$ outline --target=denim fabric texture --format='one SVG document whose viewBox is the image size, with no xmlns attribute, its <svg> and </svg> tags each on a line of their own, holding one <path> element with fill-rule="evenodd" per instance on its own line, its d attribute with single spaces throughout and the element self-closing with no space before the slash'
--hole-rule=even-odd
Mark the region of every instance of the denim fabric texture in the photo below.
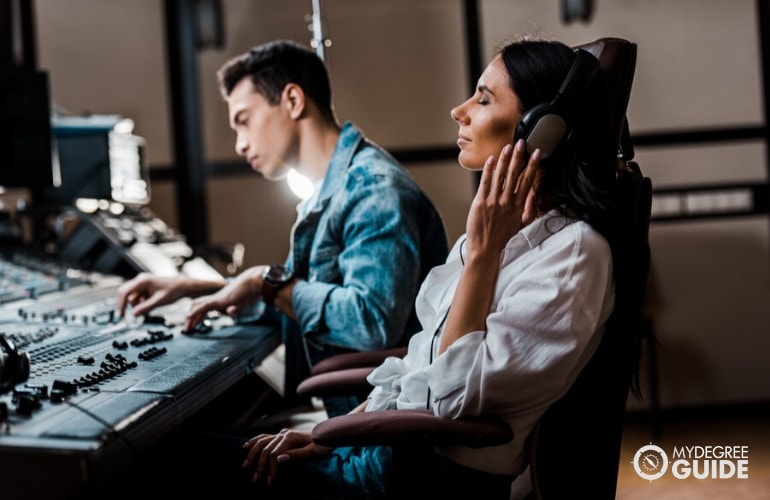
<svg viewBox="0 0 770 500">
<path fill-rule="evenodd" d="M 438 498 L 445 499 L 509 499 L 511 483 L 516 477 L 491 474 L 463 467 L 435 453 L 431 448 L 420 443 L 394 448 L 385 446 L 349 447 L 336 448 L 331 454 L 280 464 L 276 481 L 272 487 L 257 486 L 251 498 L 307 500 L 393 500 Z"/>
<path fill-rule="evenodd" d="M 355 448 L 346 447 L 336 448 L 330 455 L 281 464 L 276 482 L 272 488 L 257 488 L 258 493 L 255 497 L 290 499 L 325 500 L 358 499 L 383 500 L 391 497 L 389 489 L 393 483 L 392 472 L 392 448 L 383 446 Z"/>
<path fill-rule="evenodd" d="M 415 297 L 423 279 L 431 268 L 444 262 L 448 253 L 447 239 L 443 222 L 437 210 L 407 171 L 388 153 L 367 139 L 353 123 L 345 122 L 318 196 L 298 205 L 298 217 L 292 229 L 290 253 L 285 263 L 299 280 L 294 287 L 292 299 L 297 321 L 281 317 L 280 326 L 286 349 L 286 395 L 291 396 L 314 363 L 331 355 L 344 352 L 380 350 L 402 344 L 420 328 L 414 310 Z"/>
</svg>

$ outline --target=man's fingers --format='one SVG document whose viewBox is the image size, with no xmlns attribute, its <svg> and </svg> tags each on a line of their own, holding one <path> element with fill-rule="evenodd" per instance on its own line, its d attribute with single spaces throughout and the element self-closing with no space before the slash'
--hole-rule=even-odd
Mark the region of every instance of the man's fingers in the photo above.
<svg viewBox="0 0 770 500">
<path fill-rule="evenodd" d="M 119 315 L 119 317 L 123 317 L 125 315 L 126 303 L 126 298 L 123 294 L 118 294 L 116 303 L 116 307 L 118 311 Z"/>
<path fill-rule="evenodd" d="M 127 287 L 123 286 L 117 290 L 116 304 L 121 316 L 123 316 L 127 307 L 135 305 L 140 299 L 140 293 L 136 286 Z"/>
<path fill-rule="evenodd" d="M 155 293 L 145 299 L 143 294 L 136 293 L 130 298 L 129 302 L 131 303 L 133 312 L 135 316 L 141 316 L 147 314 L 161 303 L 164 298 L 161 293 Z"/>
</svg>

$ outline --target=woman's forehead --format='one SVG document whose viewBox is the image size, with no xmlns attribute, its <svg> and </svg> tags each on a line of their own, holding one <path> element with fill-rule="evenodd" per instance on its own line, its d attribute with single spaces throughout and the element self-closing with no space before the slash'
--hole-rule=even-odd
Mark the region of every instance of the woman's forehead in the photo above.
<svg viewBox="0 0 770 500">
<path fill-rule="evenodd" d="M 489 87 L 493 92 L 505 89 L 510 90 L 509 77 L 506 69 L 501 57 L 498 55 L 490 62 L 482 74 L 479 80 L 479 86 Z"/>
</svg>

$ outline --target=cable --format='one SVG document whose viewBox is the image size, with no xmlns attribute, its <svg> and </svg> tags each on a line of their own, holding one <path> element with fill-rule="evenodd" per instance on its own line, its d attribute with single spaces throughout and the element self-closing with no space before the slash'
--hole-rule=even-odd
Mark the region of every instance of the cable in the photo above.
<svg viewBox="0 0 770 500">
<path fill-rule="evenodd" d="M 435 340 L 439 334 L 447 318 L 450 307 L 451 308 L 451 304 L 445 313 L 440 323 L 434 332 L 431 341 L 430 349 L 429 366 L 432 365 L 434 348 L 434 344 Z M 426 409 L 430 409 L 430 400 L 431 392 L 430 385 L 428 385 L 428 389 L 426 403 Z"/>
<path fill-rule="evenodd" d="M 445 313 L 440 323 L 434 332 L 431 342 L 429 356 L 429 366 L 432 365 L 434 349 L 435 340 L 441 331 L 446 320 L 450 309 L 451 309 L 451 303 L 450 306 Z M 467 238 L 464 238 L 460 245 L 459 254 L 462 265 L 464 266 L 463 249 Z M 428 390 L 426 404 L 426 409 L 430 409 L 430 397 L 431 393 L 430 386 L 428 386 Z"/>
</svg>

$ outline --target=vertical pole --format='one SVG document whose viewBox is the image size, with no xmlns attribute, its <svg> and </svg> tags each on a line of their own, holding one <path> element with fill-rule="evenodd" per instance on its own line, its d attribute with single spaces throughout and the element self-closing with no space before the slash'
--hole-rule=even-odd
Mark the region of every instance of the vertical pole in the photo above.
<svg viewBox="0 0 770 500">
<path fill-rule="evenodd" d="M 324 25 L 323 5 L 322 0 L 311 0 L 312 14 L 311 26 L 313 35 L 313 39 L 311 41 L 311 45 L 315 50 L 318 56 L 323 60 L 327 61 L 326 47 L 327 47 L 328 40 L 325 34 Z"/>
<path fill-rule="evenodd" d="M 14 66 L 13 55 L 13 21 L 11 0 L 0 0 L 0 68 L 8 68 Z"/>
<path fill-rule="evenodd" d="M 481 32 L 479 16 L 479 8 L 477 0 L 463 0 L 465 27 L 466 44 L 467 50 L 468 78 L 469 92 L 471 93 L 475 90 L 478 79 L 481 75 L 482 71 L 482 61 Z M 474 174 L 474 184 L 473 189 L 474 195 L 478 186 L 481 176 L 479 171 Z"/>
<path fill-rule="evenodd" d="M 760 44 L 761 78 L 761 83 L 763 102 L 763 128 L 764 132 L 766 171 L 770 179 L 770 126 L 768 126 L 768 120 L 770 120 L 770 0 L 757 0 L 757 5 L 758 31 Z M 770 186 L 770 180 L 767 185 Z"/>
<path fill-rule="evenodd" d="M 30 69 L 35 69 L 37 66 L 37 57 L 36 38 L 35 23 L 32 0 L 19 0 L 20 12 L 22 59 L 21 66 Z"/>
<path fill-rule="evenodd" d="M 192 248 L 208 243 L 208 224 L 206 188 L 206 173 L 203 154 L 199 97 L 196 28 L 196 2 L 189 0 L 165 0 L 166 43 L 169 74 L 169 92 L 171 105 L 175 176 L 177 180 L 176 201 L 180 232 L 185 235 Z"/>
<path fill-rule="evenodd" d="M 464 0 L 465 29 L 467 53 L 469 89 L 472 93 L 477 84 L 478 79 L 483 71 L 482 64 L 481 29 L 479 15 L 479 8 L 477 0 Z"/>
</svg>

